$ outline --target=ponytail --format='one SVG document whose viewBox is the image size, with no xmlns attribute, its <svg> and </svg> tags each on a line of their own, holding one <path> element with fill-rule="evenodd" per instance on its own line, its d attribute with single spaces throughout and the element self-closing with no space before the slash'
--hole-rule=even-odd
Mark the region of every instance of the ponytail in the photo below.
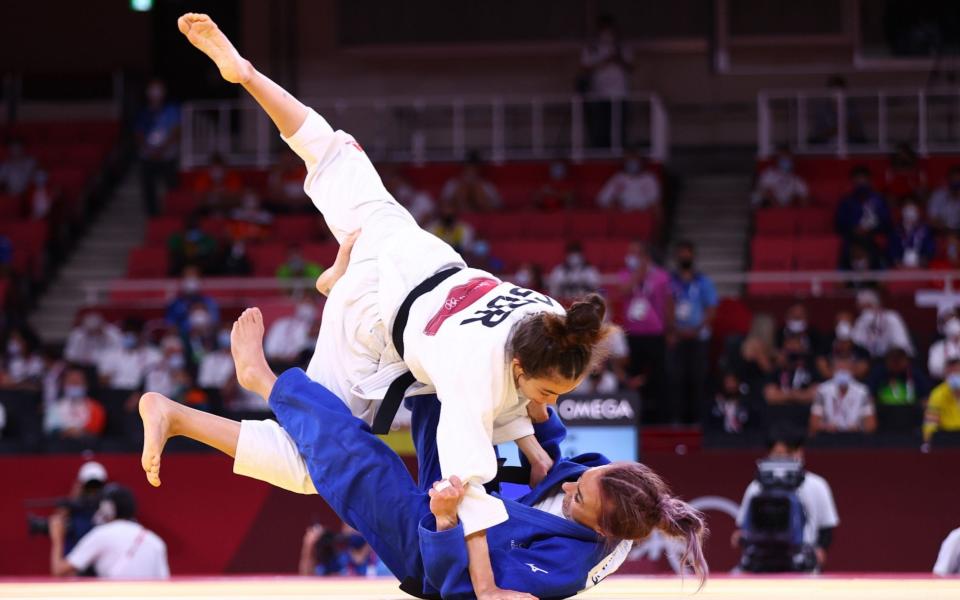
<svg viewBox="0 0 960 600">
<path fill-rule="evenodd" d="M 578 379 L 606 357 L 596 348 L 611 332 L 612 326 L 603 323 L 607 304 L 599 294 L 590 294 L 570 306 L 565 316 L 548 313 L 540 313 L 532 316 L 518 324 L 512 339 L 512 350 L 514 357 L 518 359 L 526 374 L 531 377 L 551 376 L 556 375 L 572 380 Z"/>
<path fill-rule="evenodd" d="M 685 547 L 680 559 L 681 567 L 689 566 L 699 578 L 699 589 L 703 589 L 709 570 L 703 551 L 703 544 L 706 528 L 703 515 L 689 504 L 673 496 L 663 496 L 660 501 L 662 518 L 658 527 L 665 535 L 685 541 Z"/>
</svg>

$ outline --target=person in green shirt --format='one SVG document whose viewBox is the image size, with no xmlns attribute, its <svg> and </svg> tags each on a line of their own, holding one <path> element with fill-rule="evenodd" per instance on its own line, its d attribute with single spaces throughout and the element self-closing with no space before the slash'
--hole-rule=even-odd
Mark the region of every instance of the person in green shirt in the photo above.
<svg viewBox="0 0 960 600">
<path fill-rule="evenodd" d="M 876 368 L 871 379 L 871 389 L 878 405 L 897 406 L 916 406 L 925 402 L 930 390 L 930 385 L 923 373 L 912 364 L 911 359 L 905 348 L 893 347 L 887 353 L 882 364 Z"/>
<path fill-rule="evenodd" d="M 304 257 L 300 245 L 294 244 L 289 247 L 287 259 L 277 268 L 276 273 L 277 278 L 281 280 L 300 279 L 316 279 L 324 272 L 324 267 L 317 263 L 308 260 Z"/>
</svg>

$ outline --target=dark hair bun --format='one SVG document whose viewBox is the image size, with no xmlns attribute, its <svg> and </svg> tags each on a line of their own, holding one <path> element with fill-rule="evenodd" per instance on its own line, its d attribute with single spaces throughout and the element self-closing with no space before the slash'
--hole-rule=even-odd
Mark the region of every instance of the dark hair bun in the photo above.
<svg viewBox="0 0 960 600">
<path fill-rule="evenodd" d="M 573 345 L 585 345 L 592 346 L 602 337 L 603 321 L 606 311 L 606 304 L 603 298 L 598 294 L 589 294 L 581 300 L 577 301 L 568 309 L 565 324 L 567 341 Z"/>
</svg>

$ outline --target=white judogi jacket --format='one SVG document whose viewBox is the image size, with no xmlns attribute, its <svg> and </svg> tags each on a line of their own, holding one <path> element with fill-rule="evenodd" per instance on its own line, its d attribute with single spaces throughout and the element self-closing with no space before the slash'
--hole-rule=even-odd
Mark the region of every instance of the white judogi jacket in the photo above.
<svg viewBox="0 0 960 600">
<path fill-rule="evenodd" d="M 445 243 L 419 227 L 407 211 L 389 195 L 364 151 L 348 133 L 334 130 L 313 110 L 300 129 L 285 142 L 305 161 L 308 171 L 304 187 L 339 242 L 353 230 L 362 229 L 345 275 L 332 289 L 325 305 L 315 354 L 306 373 L 345 400 L 352 413 L 370 423 L 390 382 L 409 368 L 420 383 L 418 393 L 436 392 L 442 404 L 436 442 L 444 478 L 457 474 L 469 487 L 458 513 L 467 535 L 491 527 L 508 519 L 502 501 L 486 494 L 482 484 L 495 478 L 498 464 L 491 445 L 534 433 L 525 411 L 526 401 L 517 395 L 507 348 L 513 326 L 525 317 L 538 312 L 565 312 L 555 300 L 497 279 L 482 270 L 464 269 L 419 298 L 412 306 L 404 337 L 406 365 L 398 354 L 389 334 L 400 305 L 413 288 L 435 273 L 452 266 L 465 267 L 463 259 Z"/>
</svg>

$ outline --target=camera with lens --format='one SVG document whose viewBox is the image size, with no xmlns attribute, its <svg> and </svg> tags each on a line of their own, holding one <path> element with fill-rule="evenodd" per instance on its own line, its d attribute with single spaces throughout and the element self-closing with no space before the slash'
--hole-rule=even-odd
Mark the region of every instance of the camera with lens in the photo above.
<svg viewBox="0 0 960 600">
<path fill-rule="evenodd" d="M 71 528 L 76 517 L 87 519 L 92 519 L 92 515 L 97 511 L 100 500 L 99 494 L 93 495 L 88 494 L 75 498 L 64 497 L 60 498 L 27 500 L 25 503 L 28 508 L 54 508 L 66 511 L 67 515 L 67 536 L 72 534 Z M 32 536 L 49 535 L 48 518 L 28 512 L 27 517 L 28 534 Z"/>
<path fill-rule="evenodd" d="M 805 472 L 802 462 L 790 459 L 763 459 L 758 462 L 756 481 L 762 489 L 750 501 L 742 527 L 743 531 L 740 542 L 743 552 L 739 567 L 746 572 L 812 572 L 818 566 L 812 546 L 804 543 L 804 532 L 807 520 L 806 514 L 797 492 L 804 480 Z"/>
</svg>

